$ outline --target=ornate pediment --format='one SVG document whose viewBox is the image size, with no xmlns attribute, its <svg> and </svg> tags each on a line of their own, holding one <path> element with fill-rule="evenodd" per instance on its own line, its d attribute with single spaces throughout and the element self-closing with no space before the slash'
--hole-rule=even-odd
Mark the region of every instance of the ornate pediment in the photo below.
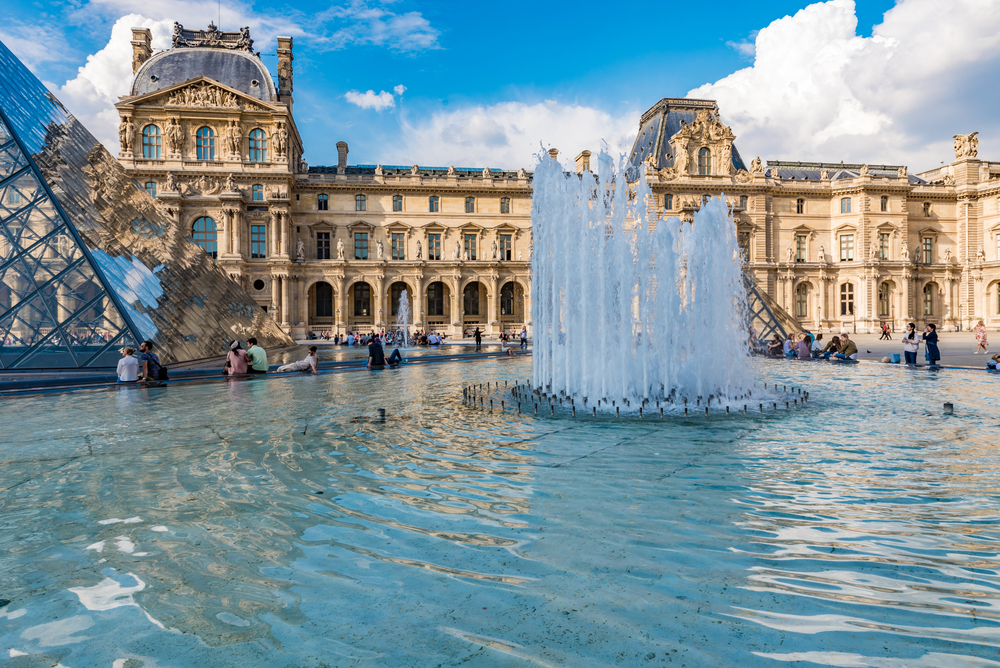
<svg viewBox="0 0 1000 668">
<path fill-rule="evenodd" d="M 205 77 L 199 78 L 126 101 L 130 104 L 138 106 L 162 106 L 166 108 L 237 109 L 247 111 L 272 111 L 276 108 Z"/>
<path fill-rule="evenodd" d="M 172 39 L 172 48 L 190 47 L 215 48 L 220 48 L 232 50 L 244 50 L 253 54 L 253 41 L 250 36 L 249 27 L 243 27 L 237 32 L 219 31 L 214 22 L 210 22 L 207 30 L 187 30 L 180 24 L 175 21 Z"/>
<path fill-rule="evenodd" d="M 708 109 L 699 111 L 694 122 L 689 125 L 681 121 L 681 129 L 669 139 L 675 159 L 672 171 L 661 170 L 660 177 L 665 180 L 696 173 L 697 158 L 700 148 L 709 148 L 712 152 L 714 164 L 710 174 L 717 175 L 731 175 L 733 171 L 732 162 L 732 147 L 735 136 L 730 127 L 726 126 L 712 116 Z"/>
</svg>

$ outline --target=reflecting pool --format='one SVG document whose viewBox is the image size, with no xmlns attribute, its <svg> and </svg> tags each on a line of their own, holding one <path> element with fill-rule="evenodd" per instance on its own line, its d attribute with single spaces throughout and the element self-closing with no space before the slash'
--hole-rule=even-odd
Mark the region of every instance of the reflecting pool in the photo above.
<svg viewBox="0 0 1000 668">
<path fill-rule="evenodd" d="M 521 382 L 531 375 L 531 360 L 514 359 L 151 389 L 73 393 L 0 402 L 0 459 L 0 600 L 0 658 L 11 665 L 116 666 L 784 666 L 1000 666 L 1000 475 L 997 378 L 965 372 L 934 373 L 870 365 L 759 362 L 760 379 L 805 387 L 811 394 L 808 408 L 760 415 L 682 419 L 550 418 L 463 407 L 461 387 L 468 382 Z M 955 402 L 955 415 L 942 415 L 943 401 Z M 384 424 L 374 418 L 378 406 L 387 409 Z"/>
</svg>

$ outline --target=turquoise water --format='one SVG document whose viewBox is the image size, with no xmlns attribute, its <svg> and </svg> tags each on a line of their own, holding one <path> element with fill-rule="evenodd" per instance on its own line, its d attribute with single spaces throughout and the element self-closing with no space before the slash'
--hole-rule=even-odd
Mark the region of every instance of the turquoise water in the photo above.
<svg viewBox="0 0 1000 668">
<path fill-rule="evenodd" d="M 530 373 L 530 358 L 152 389 L 73 393 L 0 402 L 0 599 L 0 662 L 16 666 L 449 666 L 1000 666 L 1000 484 L 997 379 L 969 372 L 934 373 L 867 365 L 761 362 L 760 378 L 810 389 L 808 408 L 759 415 L 685 419 L 552 418 L 475 410 L 460 404 L 463 383 L 525 379 Z M 388 410 L 385 424 L 373 420 L 378 406 Z M 955 401 L 955 415 L 942 415 L 945 400 Z"/>
</svg>

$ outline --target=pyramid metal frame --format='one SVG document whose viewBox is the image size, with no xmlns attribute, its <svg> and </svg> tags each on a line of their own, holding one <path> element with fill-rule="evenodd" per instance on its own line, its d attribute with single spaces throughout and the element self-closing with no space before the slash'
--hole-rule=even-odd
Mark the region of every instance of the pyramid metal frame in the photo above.
<svg viewBox="0 0 1000 668">
<path fill-rule="evenodd" d="M 767 295 L 759 290 L 754 279 L 745 269 L 743 273 L 744 284 L 747 294 L 747 311 L 746 316 L 748 325 L 752 327 L 756 323 L 761 323 L 761 330 L 756 333 L 756 343 L 758 347 L 766 346 L 766 341 L 776 334 L 783 340 L 789 335 L 789 331 L 782 322 L 783 319 L 789 325 L 794 325 L 794 320 L 778 305 Z"/>
<path fill-rule="evenodd" d="M 13 251 L 11 257 L 0 260 L 0 270 L 13 266 L 20 260 L 27 266 L 24 256 L 26 252 L 65 230 L 83 256 L 74 260 L 40 285 L 29 271 L 22 275 L 32 283 L 31 295 L 44 295 L 45 289 L 86 263 L 103 290 L 61 321 L 50 300 L 40 299 L 53 323 L 51 330 L 14 359 L 5 361 L 0 354 L 0 369 L 7 371 L 17 368 L 21 362 L 36 354 L 57 335 L 65 343 L 64 347 L 78 367 L 86 367 L 116 345 L 129 343 L 135 346 L 140 339 L 139 330 L 129 316 L 118 295 L 97 266 L 90 250 L 75 227 L 71 223 L 60 203 L 4 111 L 0 107 L 0 120 L 11 141 L 1 146 L 1 151 L 13 143 L 25 165 L 0 180 L 0 191 L 25 174 L 30 172 L 44 196 L 34 199 L 17 211 L 0 220 L 0 234 L 6 234 Z M 76 320 L 79 314 L 93 308 L 97 302 L 105 297 L 111 300 L 117 316 L 122 319 L 125 326 L 103 346 L 81 361 L 70 342 L 73 337 L 65 331 L 65 325 Z M 62 223 L 26 249 L 16 242 L 7 228 L 7 222 L 17 216 L 21 216 L 49 202 Z M 17 313 L 24 305 L 29 307 L 36 298 L 31 296 L 0 315 L 4 319 Z"/>
</svg>

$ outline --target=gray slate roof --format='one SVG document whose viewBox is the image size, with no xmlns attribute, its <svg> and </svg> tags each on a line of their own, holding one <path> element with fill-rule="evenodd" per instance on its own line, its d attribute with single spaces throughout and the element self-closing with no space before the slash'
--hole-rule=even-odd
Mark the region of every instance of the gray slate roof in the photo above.
<svg viewBox="0 0 1000 668">
<path fill-rule="evenodd" d="M 273 82 L 269 73 L 258 57 L 247 52 L 212 48 L 179 48 L 165 51 L 154 55 L 139 69 L 133 80 L 131 95 L 143 95 L 202 76 L 206 77 L 260 100 L 271 102 L 277 99 Z"/>
</svg>

